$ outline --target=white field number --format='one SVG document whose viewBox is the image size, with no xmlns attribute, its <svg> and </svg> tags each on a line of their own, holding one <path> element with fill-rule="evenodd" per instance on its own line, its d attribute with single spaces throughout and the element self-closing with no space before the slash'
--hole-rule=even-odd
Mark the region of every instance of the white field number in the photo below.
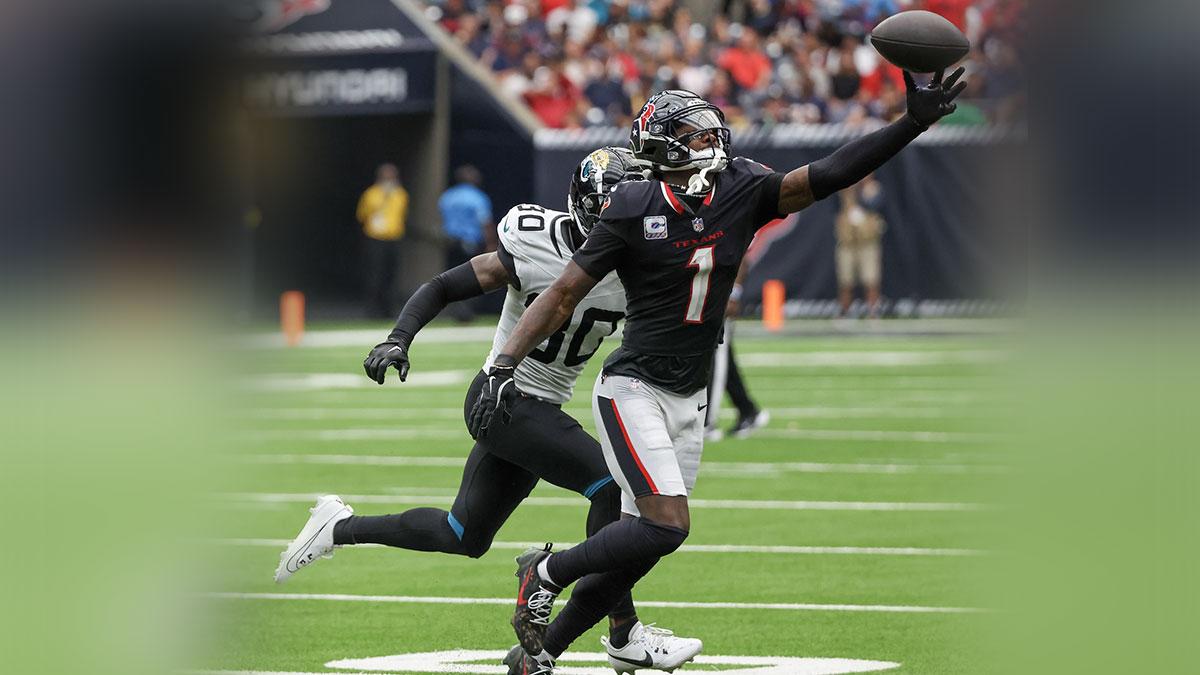
<svg viewBox="0 0 1200 675">
<path fill-rule="evenodd" d="M 689 267 L 696 267 L 697 271 L 693 279 L 688 307 L 684 321 L 691 323 L 701 323 L 704 306 L 709 289 L 710 276 L 714 266 L 714 245 L 695 249 L 688 264 Z"/>
</svg>

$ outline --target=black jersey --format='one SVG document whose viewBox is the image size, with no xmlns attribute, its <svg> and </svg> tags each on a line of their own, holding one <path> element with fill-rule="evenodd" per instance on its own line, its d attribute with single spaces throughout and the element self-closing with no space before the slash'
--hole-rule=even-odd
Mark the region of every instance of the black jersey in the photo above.
<svg viewBox="0 0 1200 675">
<path fill-rule="evenodd" d="M 610 195 L 599 221 L 573 259 L 591 277 L 602 279 L 615 268 L 627 294 L 626 324 L 621 348 L 605 361 L 605 372 L 641 378 L 677 394 L 688 395 L 706 386 L 713 350 L 719 341 L 726 305 L 743 257 L 757 229 L 777 218 L 780 187 L 784 176 L 750 160 L 738 157 L 716 176 L 711 191 L 700 199 L 680 196 L 662 181 L 633 181 L 619 184 Z"/>
</svg>

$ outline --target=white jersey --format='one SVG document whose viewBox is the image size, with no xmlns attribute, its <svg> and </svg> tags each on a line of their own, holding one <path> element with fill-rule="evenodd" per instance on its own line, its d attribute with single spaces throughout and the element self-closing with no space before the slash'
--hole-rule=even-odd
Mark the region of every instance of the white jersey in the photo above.
<svg viewBox="0 0 1200 675">
<path fill-rule="evenodd" d="M 518 364 L 514 376 L 516 385 L 520 391 L 553 403 L 564 403 L 570 400 L 577 380 L 589 359 L 596 351 L 604 338 L 614 333 L 624 315 L 626 303 L 624 289 L 614 271 L 600 281 L 578 305 L 569 321 Z M 523 204 L 512 208 L 496 227 L 499 241 L 511 257 L 519 285 L 509 287 L 491 351 L 484 366 L 486 371 L 509 339 L 524 311 L 538 295 L 548 289 L 566 267 L 574 252 L 570 234 L 574 225 L 568 213 L 549 210 L 537 205 Z"/>
</svg>

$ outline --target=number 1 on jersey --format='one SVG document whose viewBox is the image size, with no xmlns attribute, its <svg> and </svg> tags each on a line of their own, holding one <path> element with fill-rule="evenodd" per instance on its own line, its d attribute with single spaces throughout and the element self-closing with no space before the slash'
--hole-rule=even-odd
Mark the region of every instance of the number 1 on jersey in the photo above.
<svg viewBox="0 0 1200 675">
<path fill-rule="evenodd" d="M 689 267 L 696 267 L 697 270 L 692 282 L 690 297 L 685 317 L 685 321 L 689 323 L 701 323 L 703 318 L 703 311 L 709 289 L 710 276 L 714 266 L 714 246 L 707 246 L 695 249 L 688 264 Z"/>
</svg>

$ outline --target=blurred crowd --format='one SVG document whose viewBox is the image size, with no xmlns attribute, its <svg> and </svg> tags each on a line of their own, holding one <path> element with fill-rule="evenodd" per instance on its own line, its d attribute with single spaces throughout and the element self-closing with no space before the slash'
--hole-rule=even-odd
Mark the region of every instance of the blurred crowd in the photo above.
<svg viewBox="0 0 1200 675">
<path fill-rule="evenodd" d="M 866 38 L 875 24 L 900 11 L 925 8 L 948 18 L 969 36 L 973 49 L 966 62 L 969 86 L 949 123 L 969 125 L 1019 122 L 1024 110 L 1024 53 L 1027 18 L 1026 0 L 424 0 L 428 14 L 494 73 L 505 94 L 525 102 L 550 129 L 631 124 L 631 116 L 651 93 L 665 88 L 683 88 L 699 93 L 724 109 L 732 128 L 790 123 L 841 123 L 869 128 L 904 111 L 904 83 L 900 71 L 880 58 Z"/>
</svg>

